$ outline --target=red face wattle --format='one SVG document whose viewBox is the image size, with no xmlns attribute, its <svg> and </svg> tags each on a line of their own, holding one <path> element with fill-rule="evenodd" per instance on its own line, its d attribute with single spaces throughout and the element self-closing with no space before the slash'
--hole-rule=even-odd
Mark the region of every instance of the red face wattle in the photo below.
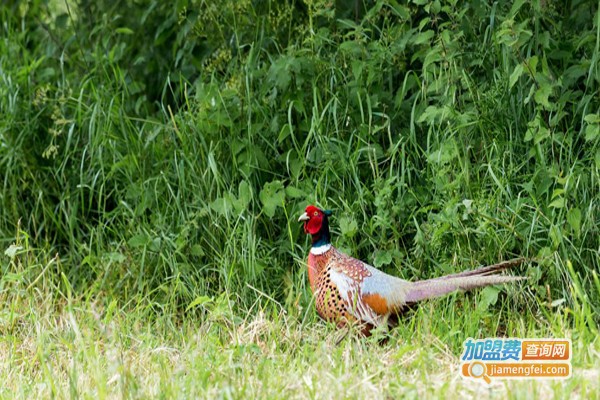
<svg viewBox="0 0 600 400">
<path fill-rule="evenodd" d="M 304 229 L 306 233 L 313 235 L 318 233 L 321 228 L 323 221 L 324 214 L 322 210 L 312 205 L 307 206 L 303 215 L 300 220 L 304 221 Z"/>
</svg>

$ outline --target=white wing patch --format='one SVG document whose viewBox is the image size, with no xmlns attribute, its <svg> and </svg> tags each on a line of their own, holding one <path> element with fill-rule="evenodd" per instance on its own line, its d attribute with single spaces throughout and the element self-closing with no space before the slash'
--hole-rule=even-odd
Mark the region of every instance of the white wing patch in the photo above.
<svg viewBox="0 0 600 400">
<path fill-rule="evenodd" d="M 411 285 L 411 283 L 397 277 L 389 275 L 367 264 L 364 265 L 371 274 L 371 276 L 365 278 L 362 287 L 362 291 L 364 294 L 375 293 L 385 298 L 390 309 L 400 307 L 406 303 L 406 298 Z"/>
<path fill-rule="evenodd" d="M 344 273 L 330 269 L 330 280 L 335 284 L 341 295 L 343 300 L 349 305 L 348 312 L 358 319 L 360 321 L 372 324 L 372 325 L 377 326 L 385 322 L 385 316 L 379 316 L 368 306 L 361 301 L 361 293 L 359 283 Z"/>
</svg>

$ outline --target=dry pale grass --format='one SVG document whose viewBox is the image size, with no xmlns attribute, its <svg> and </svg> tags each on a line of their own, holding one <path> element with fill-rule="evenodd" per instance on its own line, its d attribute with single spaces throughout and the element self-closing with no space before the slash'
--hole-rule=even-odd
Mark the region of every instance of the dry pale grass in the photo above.
<svg viewBox="0 0 600 400">
<path fill-rule="evenodd" d="M 234 323 L 232 317 L 207 315 L 202 321 L 194 316 L 176 325 L 167 323 L 164 317 L 137 319 L 122 311 L 108 314 L 94 306 L 81 304 L 52 311 L 52 307 L 31 308 L 9 326 L 4 317 L 0 342 L 0 374 L 5 378 L 0 393 L 3 398 L 64 398 L 68 397 L 97 398 L 328 398 L 440 398 L 598 398 L 600 361 L 597 342 L 590 344 L 576 343 L 574 348 L 585 351 L 585 356 L 575 354 L 573 377 L 566 381 L 495 381 L 489 386 L 481 382 L 464 380 L 458 376 L 458 355 L 434 335 L 416 338 L 399 338 L 392 335 L 387 343 L 383 344 L 351 334 L 344 336 L 320 322 L 312 322 L 303 326 L 297 320 L 284 314 L 272 315 L 260 311 Z"/>
</svg>

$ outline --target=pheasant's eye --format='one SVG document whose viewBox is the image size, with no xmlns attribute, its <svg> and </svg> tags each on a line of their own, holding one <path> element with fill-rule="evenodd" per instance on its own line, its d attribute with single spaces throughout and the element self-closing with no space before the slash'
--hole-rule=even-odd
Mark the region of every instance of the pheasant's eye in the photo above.
<svg viewBox="0 0 600 400">
<path fill-rule="evenodd" d="M 318 212 L 316 210 L 313 215 L 316 216 L 318 216 Z"/>
</svg>

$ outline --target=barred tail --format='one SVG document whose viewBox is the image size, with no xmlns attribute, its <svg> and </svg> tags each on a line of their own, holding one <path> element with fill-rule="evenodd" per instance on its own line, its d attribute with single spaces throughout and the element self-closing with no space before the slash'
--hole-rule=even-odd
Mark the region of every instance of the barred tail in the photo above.
<svg viewBox="0 0 600 400">
<path fill-rule="evenodd" d="M 470 290 L 475 288 L 507 283 L 526 279 L 528 277 L 495 275 L 494 274 L 505 269 L 513 267 L 526 261 L 520 258 L 469 271 L 462 272 L 428 280 L 411 283 L 405 298 L 406 303 L 413 303 L 422 300 L 441 296 L 460 289 L 465 290 Z"/>
<path fill-rule="evenodd" d="M 465 271 L 458 273 L 448 275 L 438 278 L 433 279 L 444 279 L 460 277 L 473 276 L 482 276 L 494 274 L 514 267 L 520 265 L 527 260 L 524 258 L 517 258 L 505 261 L 487 266 L 481 267 L 476 269 Z"/>
</svg>

